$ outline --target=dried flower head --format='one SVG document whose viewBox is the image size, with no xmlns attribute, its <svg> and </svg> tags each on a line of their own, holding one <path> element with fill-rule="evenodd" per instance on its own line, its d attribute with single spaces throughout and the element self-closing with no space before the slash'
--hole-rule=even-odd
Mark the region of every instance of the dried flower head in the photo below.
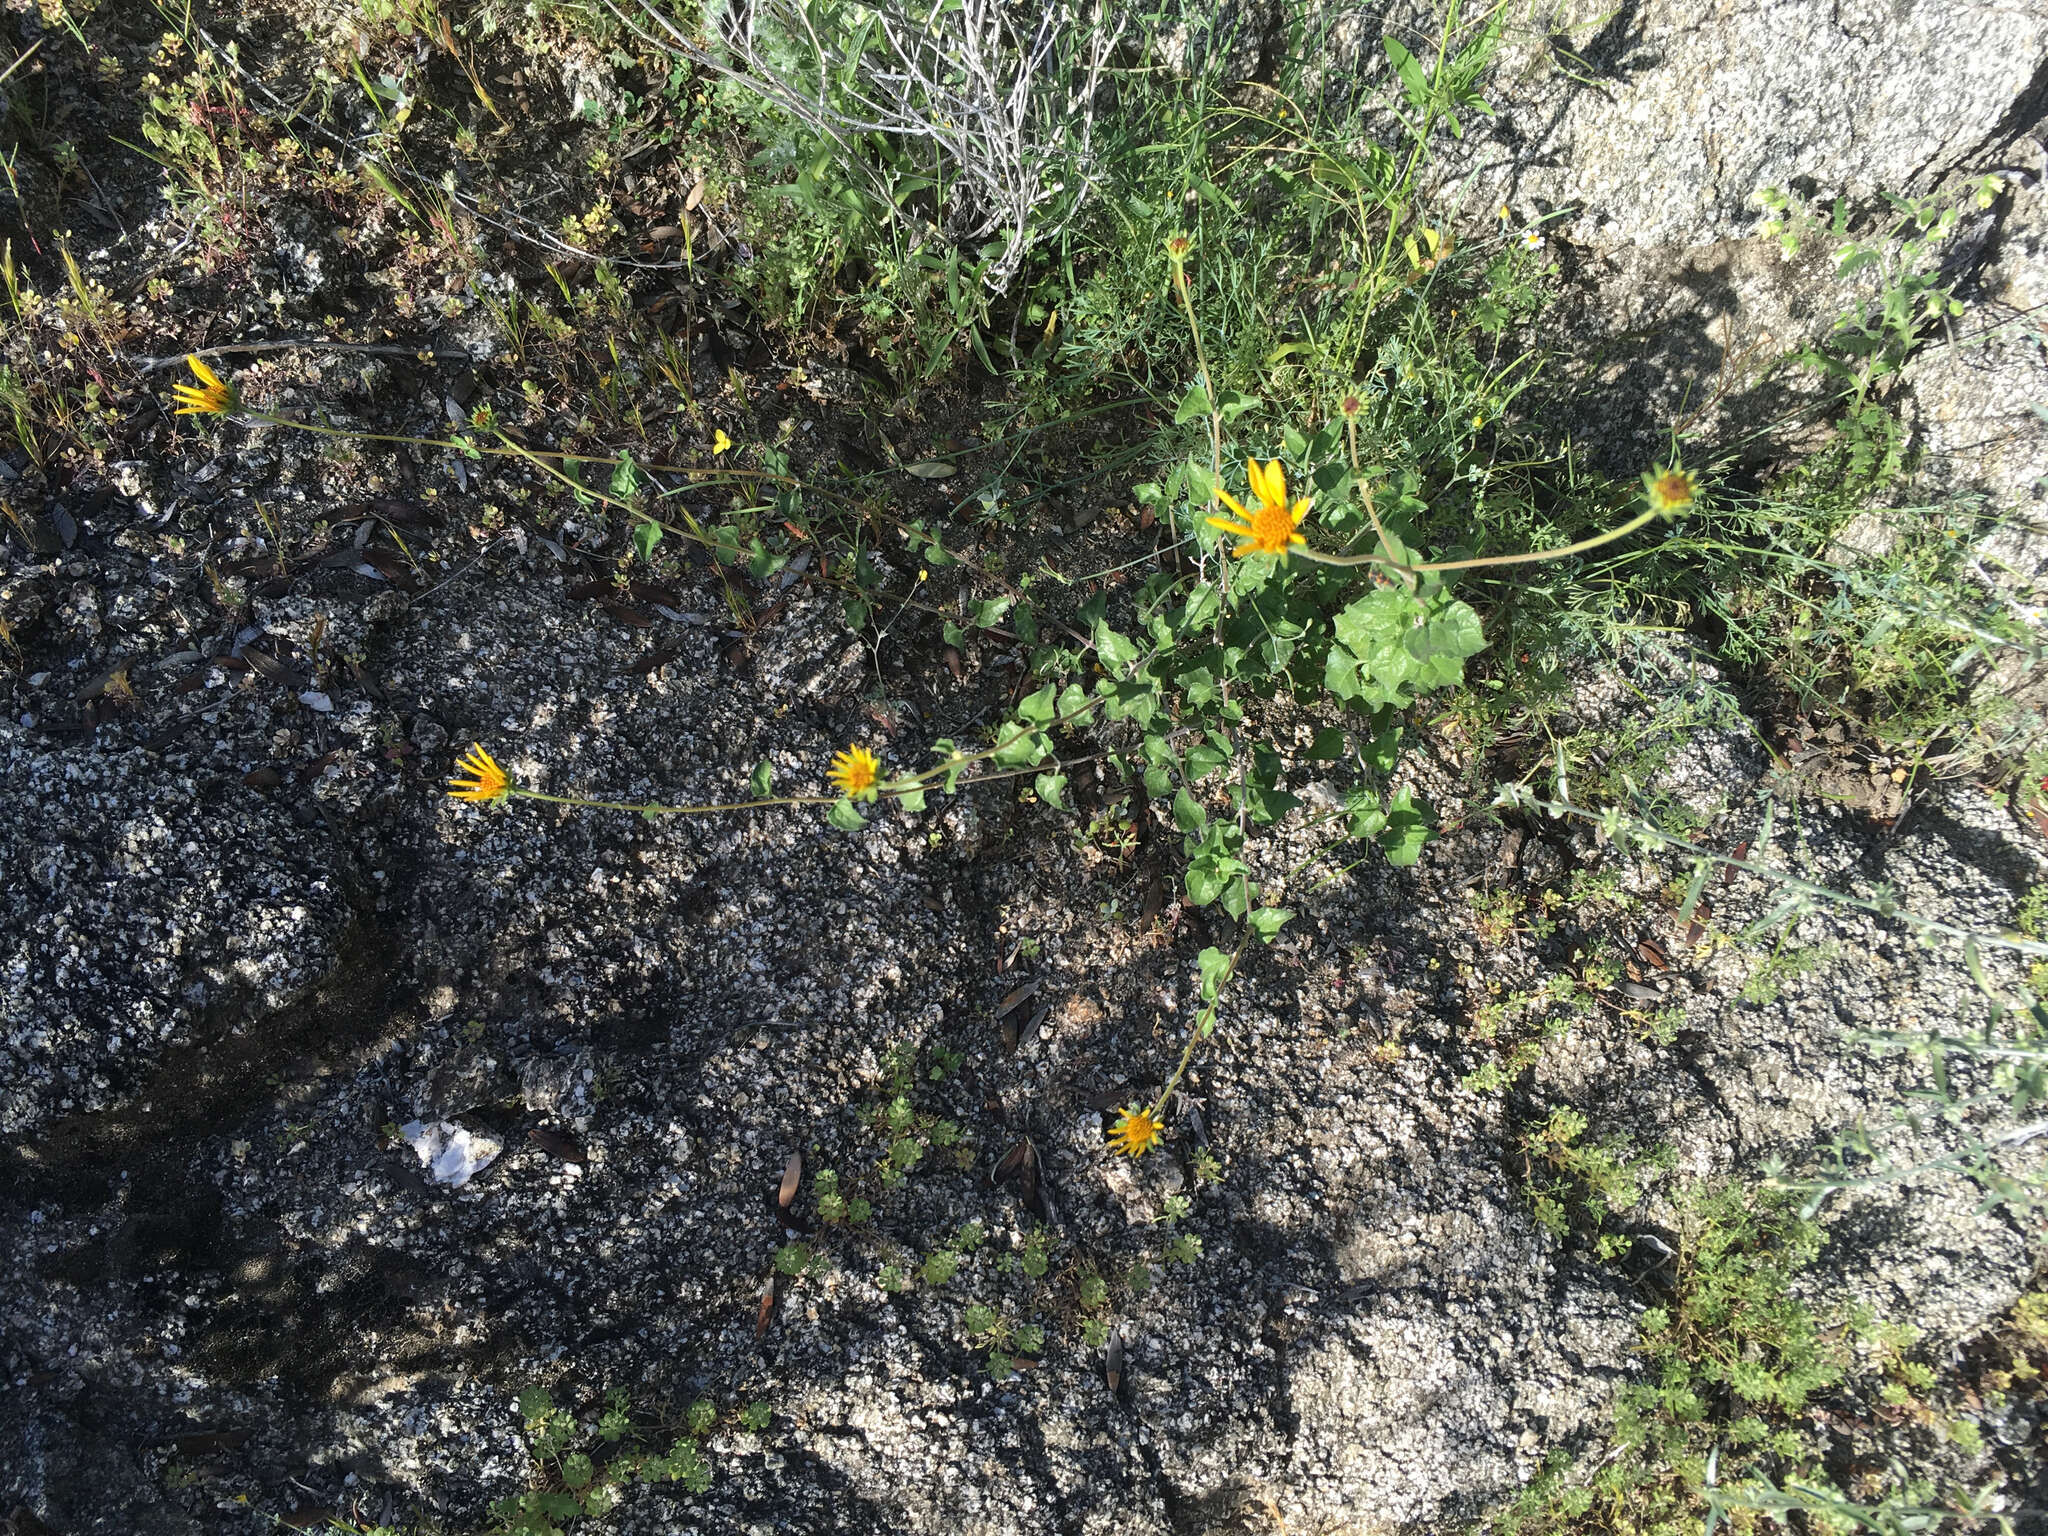
<svg viewBox="0 0 2048 1536">
<path fill-rule="evenodd" d="M 1164 243 L 1165 249 L 1171 261 L 1178 265 L 1186 261 L 1192 253 L 1192 239 L 1185 234 L 1176 234 L 1167 238 Z"/>
<path fill-rule="evenodd" d="M 187 363 L 198 384 L 173 384 L 171 393 L 178 404 L 177 415 L 211 414 L 225 415 L 233 413 L 239 406 L 239 395 L 234 386 L 223 380 L 204 362 L 196 356 L 188 354 Z"/>
<path fill-rule="evenodd" d="M 1356 421 L 1363 411 L 1364 401 L 1357 392 L 1349 392 L 1339 402 L 1339 413 L 1348 421 Z"/>
<path fill-rule="evenodd" d="M 1698 488 L 1696 478 L 1681 468 L 1660 466 L 1643 476 L 1647 496 L 1653 509 L 1662 514 L 1674 515 L 1687 509 L 1695 501 Z"/>
<path fill-rule="evenodd" d="M 860 745 L 850 745 L 848 749 L 833 756 L 827 776 L 832 786 L 849 799 L 872 801 L 876 799 L 880 764 L 876 756 Z"/>
<path fill-rule="evenodd" d="M 1285 476 L 1277 459 L 1262 466 L 1255 460 L 1248 461 L 1250 487 L 1259 504 L 1251 511 L 1219 487 L 1217 497 L 1238 517 L 1237 523 L 1219 516 L 1208 517 L 1207 522 L 1241 539 L 1232 555 L 1241 557 L 1254 553 L 1275 555 L 1284 563 L 1291 548 L 1307 543 L 1297 530 L 1311 506 L 1308 497 L 1289 504 Z"/>
<path fill-rule="evenodd" d="M 1108 1135 L 1112 1150 L 1133 1157 L 1140 1156 L 1161 1140 L 1163 1127 L 1150 1111 L 1136 1106 L 1125 1106 Z"/>
<path fill-rule="evenodd" d="M 510 793 L 509 778 L 505 772 L 479 744 L 475 744 L 457 763 L 461 773 L 449 779 L 447 792 L 452 798 L 480 803 L 492 803 L 505 799 Z"/>
</svg>

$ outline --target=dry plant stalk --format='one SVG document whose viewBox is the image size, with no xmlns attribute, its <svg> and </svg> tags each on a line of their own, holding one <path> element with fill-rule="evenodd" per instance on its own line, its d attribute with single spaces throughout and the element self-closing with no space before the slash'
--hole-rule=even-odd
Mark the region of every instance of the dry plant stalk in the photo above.
<svg viewBox="0 0 2048 1536">
<path fill-rule="evenodd" d="M 1036 7 L 999 0 L 950 0 L 846 6 L 811 0 L 741 0 L 707 23 L 718 44 L 687 32 L 650 0 L 637 0 L 638 17 L 605 0 L 613 15 L 650 46 L 678 54 L 745 87 L 835 145 L 843 168 L 868 177 L 880 205 L 902 211 L 857 140 L 878 132 L 906 145 L 930 145 L 942 173 L 940 219 L 953 237 L 973 240 L 1001 233 L 1002 247 L 982 270 L 982 283 L 992 293 L 1005 291 L 1033 243 L 1057 235 L 1076 214 L 1090 187 L 1093 130 L 1103 67 L 1122 36 L 1123 20 L 1109 21 L 1105 0 L 1080 9 L 1066 0 L 1040 0 Z"/>
</svg>

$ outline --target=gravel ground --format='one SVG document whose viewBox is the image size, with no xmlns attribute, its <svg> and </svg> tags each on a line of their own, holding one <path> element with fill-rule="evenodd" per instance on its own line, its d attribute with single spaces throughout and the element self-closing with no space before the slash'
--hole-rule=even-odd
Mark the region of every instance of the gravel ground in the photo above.
<svg viewBox="0 0 2048 1536">
<path fill-rule="evenodd" d="M 764 759 L 782 790 L 817 792 L 830 754 L 857 739 L 912 767 L 936 738 L 983 739 L 1023 683 L 1021 657 L 909 615 L 872 651 L 811 573 L 750 584 L 690 561 L 659 581 L 627 581 L 617 531 L 538 516 L 533 477 L 429 450 L 359 454 L 267 428 L 178 428 L 146 401 L 108 416 L 105 470 L 59 481 L 1 462 L 0 633 L 0 1160 L 0 1506 L 14 1535 L 192 1536 L 343 1519 L 470 1534 L 536 1477 L 518 1394 L 541 1387 L 588 1426 L 614 1391 L 657 1449 L 707 1400 L 709 1488 L 634 1488 L 593 1532 L 1431 1532 L 1483 1520 L 1555 1454 L 1599 1451 L 1615 1386 L 1636 1376 L 1641 1286 L 1534 1219 L 1525 1135 L 1556 1104 L 1666 1162 L 1626 1221 L 1643 1254 L 1676 1237 L 1688 1185 L 1806 1167 L 1858 1130 L 1907 1167 L 2008 1128 L 1997 1107 L 1900 1118 L 1934 1083 L 1925 1058 L 1878 1054 L 1858 1032 L 1979 1024 L 1983 995 L 1958 957 L 1853 911 L 1799 915 L 1773 971 L 1737 935 L 1777 907 L 1775 883 L 1716 875 L 1695 933 L 1676 919 L 1687 866 L 1632 857 L 1579 824 L 1488 812 L 1495 759 L 1418 714 L 1404 771 L 1435 805 L 1443 836 L 1410 871 L 1342 842 L 1318 812 L 1343 786 L 1306 753 L 1316 722 L 1279 710 L 1263 723 L 1306 807 L 1259 834 L 1254 878 L 1287 884 L 1297 919 L 1247 961 L 1173 1111 L 1166 1149 L 1134 1163 L 1106 1154 L 1104 1125 L 1169 1079 L 1197 1005 L 1197 954 L 1235 941 L 1216 914 L 1180 907 L 1177 835 L 1084 764 L 1069 816 L 998 784 L 842 833 L 808 807 L 701 819 L 451 802 L 441 783 L 473 741 L 534 790 L 623 801 L 732 800 Z M 463 293 L 431 291 L 391 208 L 353 226 L 310 194 L 237 231 L 234 262 L 190 273 L 155 169 L 98 141 L 140 134 L 123 94 L 80 73 L 51 85 L 93 160 L 106 248 L 80 241 L 84 274 L 117 287 L 136 346 L 360 329 L 433 341 L 426 356 L 281 347 L 237 360 L 253 400 L 390 432 L 441 431 L 504 345 L 482 302 L 510 280 L 480 265 Z M 1711 70 L 1648 67 L 1621 33 L 1576 38 L 1618 79 L 1598 93 L 1532 61 L 1502 117 L 1541 165 L 1508 172 L 1518 221 L 1583 202 L 1549 238 L 1587 280 L 1578 305 L 1644 329 L 1646 356 L 1621 358 L 1609 451 L 1643 452 L 1738 345 L 1668 321 L 1705 275 L 1765 331 L 1827 309 L 1777 266 L 1734 257 L 1748 192 L 1805 142 L 1839 171 L 1839 135 L 1722 107 L 1712 197 L 1672 200 L 1699 168 L 1665 107 Z M 1681 649 L 1644 643 L 1578 679 L 1558 729 L 1618 744 L 1609 764 L 1706 843 L 1973 928 L 2002 929 L 2048 868 L 2041 832 L 1967 783 L 1900 789 L 1845 748 L 1774 758 L 1724 681 Z M 1952 1364 L 2039 1274 L 2043 1232 L 1933 1171 L 1832 1194 L 1813 1298 L 1919 1324 L 1929 1359 Z M 1920 120 L 1891 124 L 1872 175 L 1967 151 L 2023 104 L 2031 20 L 1987 11 L 1928 58 Z M 873 438 L 803 359 L 723 305 L 684 365 L 704 390 L 753 369 L 757 441 L 783 441 L 805 471 Z M 2040 467 L 2014 402 L 2035 359 L 2016 344 L 1989 392 L 1950 356 L 1915 430 L 1962 465 L 1983 412 L 2015 420 L 1991 489 Z M 545 138 L 521 172 L 559 201 L 601 131 L 561 127 L 605 72 L 581 52 L 509 89 Z M 1117 565 L 1135 535 L 1099 485 L 1030 510 L 1080 568 Z M 2020 200 L 1984 271 L 2017 311 L 2038 268 L 2037 206 Z M 1829 42 L 1880 119 L 1891 30 Z M 407 1133 L 499 1150 L 459 1188 L 431 1180 Z M 1994 1426 L 1992 1455 L 2040 1481 L 2042 1426 L 2022 1407 Z M 161 24 L 137 12 L 95 46 L 139 78 Z M 1817 79 L 1804 51 L 1745 48 L 1744 80 Z M 940 453 L 940 424 L 888 419 L 902 463 Z M 299 34 L 249 16 L 246 58 L 294 58 Z M 971 1306 L 1006 1328 L 1018 1371 L 992 1370 Z M 657 264 L 634 278 L 650 313 L 684 282 Z M 329 117 L 329 139 L 380 131 L 353 99 Z M 65 182 L 28 163 L 24 218 Z M 1660 287 L 1617 251 L 1662 242 Z M 835 1222 L 824 1174 L 873 1217 Z M 898 1284 L 952 1244 L 955 1273 Z M 2039 1171 L 2039 1137 L 2009 1145 L 2009 1165 Z M 1570 1010 L 1539 1003 L 1563 977 L 1584 993 Z M 1685 50 L 1719 46 L 1677 8 Z"/>
<path fill-rule="evenodd" d="M 1137 921 L 1164 828 L 1134 850 L 998 787 L 842 834 L 809 809 L 691 820 L 447 801 L 434 782 L 475 738 L 530 787 L 632 800 L 730 798 L 758 759 L 804 788 L 847 738 L 873 739 L 874 662 L 825 600 L 794 592 L 774 630 L 735 642 L 702 587 L 647 633 L 574 596 L 578 570 L 504 540 L 439 600 L 393 604 L 387 584 L 349 570 L 269 613 L 272 637 L 325 612 L 356 644 L 324 712 L 252 672 L 205 691 L 200 728 L 150 752 L 156 719 L 116 716 L 83 741 L 12 728 L 13 785 L 52 785 L 7 820 L 9 866 L 36 872 L 35 922 L 14 925 L 18 1072 L 5 1217 L 23 1236 L 7 1255 L 8 1490 L 56 1531 L 218 1531 L 294 1510 L 437 1512 L 459 1530 L 531 1476 L 513 1396 L 536 1384 L 586 1413 L 617 1387 L 652 1426 L 703 1394 L 721 1409 L 707 1494 L 637 1491 L 608 1519 L 616 1530 L 1224 1531 L 1270 1524 L 1421 1528 L 1474 1519 L 1528 1477 L 1548 1450 L 1591 1445 L 1613 1384 L 1631 1373 L 1635 1292 L 1534 1223 L 1517 1135 L 1536 1106 L 1573 1102 L 1605 1133 L 1673 1147 L 1676 1178 L 1799 1159 L 1845 1126 L 1883 1123 L 1925 1069 L 1843 1044 L 1850 1029 L 1969 1016 L 1968 976 L 1872 919 L 1809 916 L 1795 937 L 1833 957 L 1760 1006 L 1738 998 L 1756 957 L 1732 946 L 1685 951 L 1664 890 L 1675 875 L 1562 826 L 1461 812 L 1454 748 L 1423 768 L 1448 830 L 1412 872 L 1369 863 L 1326 884 L 1229 992 L 1221 1038 L 1197 1062 L 1167 1153 L 1127 1165 L 1104 1153 L 1105 1112 L 1157 1089 L 1178 1056 L 1210 915 L 1176 907 Z M 1995 928 L 2044 863 L 2001 805 L 1959 789 L 1926 801 L 1894 834 L 1764 779 L 1755 740 L 1712 712 L 1715 678 L 1677 653 L 1651 652 L 1578 692 L 1579 722 L 1628 739 L 1727 845 L 1754 832 L 1761 788 L 1781 796 L 1770 855 L 1849 887 L 1889 881 L 1903 903 Z M 1976 1213 L 1968 1185 L 1923 1182 L 1839 1199 L 1827 1287 L 1918 1322 L 1948 1349 L 2009 1306 L 2031 1270 L 2027 1233 Z M 1650 980 L 1682 1024 L 1646 1030 L 1646 1009 L 1602 1002 L 1503 1093 L 1465 1086 L 1499 1048 L 1472 1030 L 1483 1000 L 1570 967 L 1564 947 L 1605 933 L 1657 938 L 1679 961 Z M 1561 937 L 1482 932 L 1473 899 L 1565 888 L 1575 870 L 1615 877 Z M 912 763 L 927 730 L 965 731 L 1007 673 L 993 651 L 903 717 L 890 753 Z M 394 1126 L 445 1119 L 507 1149 L 460 1190 L 431 1184 Z M 900 1093 L 962 1133 L 886 1188 L 884 1107 Z M 1039 1363 L 999 1382 L 965 1330 L 971 1303 L 1046 1331 Z M 915 1266 L 971 1221 L 987 1234 L 946 1283 L 885 1292 L 885 1265 Z M 1301 811 L 1262 845 L 1263 875 L 1343 848 Z M 1117 1390 L 1081 1332 L 1085 1275 L 1110 1281 L 1103 1313 L 1124 1351 Z M 860 1229 L 819 1223 L 816 1174 L 829 1168 L 876 1210 Z M 1775 893 L 1745 876 L 1713 895 L 1716 934 L 1764 913 Z M 813 1259 L 759 1328 L 761 1290 L 794 1233 Z M 995 1165 L 1028 1137 L 1041 1170 L 1035 1211 Z M 774 1193 L 792 1151 L 807 1171 L 787 1213 Z M 759 1436 L 732 1420 L 753 1400 L 774 1414 Z M 881 673 L 888 693 L 912 691 L 900 656 Z M 1167 1255 L 1182 1231 L 1201 1239 L 1192 1264 Z"/>
</svg>

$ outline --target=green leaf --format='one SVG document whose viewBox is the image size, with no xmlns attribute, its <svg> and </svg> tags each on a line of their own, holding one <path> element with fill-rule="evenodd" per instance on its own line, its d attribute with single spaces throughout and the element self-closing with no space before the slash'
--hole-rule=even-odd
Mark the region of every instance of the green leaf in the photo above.
<svg viewBox="0 0 2048 1536">
<path fill-rule="evenodd" d="M 1323 727 L 1317 731 L 1306 755 L 1312 761 L 1339 761 L 1344 757 L 1346 748 L 1346 736 L 1344 731 L 1337 727 Z"/>
<path fill-rule="evenodd" d="M 1350 837 L 1360 839 L 1376 837 L 1387 825 L 1387 817 L 1379 802 L 1378 797 L 1363 790 L 1353 790 L 1346 797 L 1347 830 Z"/>
<path fill-rule="evenodd" d="M 1227 424 L 1235 421 L 1238 417 L 1255 408 L 1261 403 L 1259 397 L 1248 396 L 1234 390 L 1225 390 L 1217 402 L 1217 411 Z"/>
<path fill-rule="evenodd" d="M 1405 648 L 1421 665 L 1421 677 L 1426 686 L 1441 686 L 1462 680 L 1464 659 L 1484 649 L 1486 642 L 1477 613 L 1463 602 L 1452 602 L 1421 626 L 1408 631 L 1404 637 Z"/>
<path fill-rule="evenodd" d="M 1208 816 L 1203 807 L 1184 789 L 1175 792 L 1172 803 L 1172 814 L 1175 824 L 1182 832 L 1192 836 L 1199 836 L 1207 828 Z"/>
<path fill-rule="evenodd" d="M 1198 782 L 1228 763 L 1228 756 L 1222 750 L 1205 743 L 1198 743 L 1188 749 L 1185 759 L 1188 778 L 1194 782 Z"/>
<path fill-rule="evenodd" d="M 1003 744 L 993 749 L 989 760 L 999 768 L 1018 768 L 1034 766 L 1053 754 L 1050 742 L 1042 731 L 1018 732 L 1014 727 L 1005 726 L 998 737 Z"/>
<path fill-rule="evenodd" d="M 1141 653 L 1135 643 L 1099 620 L 1094 627 L 1091 637 L 1102 665 L 1113 673 L 1122 672 L 1139 660 Z"/>
<path fill-rule="evenodd" d="M 1014 600 L 1008 596 L 986 599 L 976 605 L 971 616 L 971 624 L 981 628 L 993 628 L 999 626 Z"/>
<path fill-rule="evenodd" d="M 1219 698 L 1219 690 L 1216 680 L 1207 667 L 1198 667 L 1178 675 L 1174 680 L 1182 690 L 1184 700 L 1187 704 L 1200 708 Z"/>
<path fill-rule="evenodd" d="M 1051 723 L 1058 713 L 1055 687 L 1050 683 L 1039 690 L 1019 701 L 1015 711 L 1020 719 L 1031 724 L 1042 726 Z"/>
<path fill-rule="evenodd" d="M 1324 687 L 1333 696 L 1345 700 L 1357 699 L 1361 692 L 1358 659 L 1340 643 L 1333 643 L 1325 657 Z"/>
<path fill-rule="evenodd" d="M 622 453 L 613 471 L 608 484 L 608 495 L 615 500 L 629 501 L 638 493 L 639 481 L 637 469 L 629 454 Z"/>
<path fill-rule="evenodd" d="M 654 551 L 663 538 L 664 531 L 660 523 L 652 519 L 643 519 L 634 526 L 632 537 L 634 547 L 643 562 L 651 562 Z"/>
<path fill-rule="evenodd" d="M 867 824 L 849 799 L 842 798 L 832 807 L 828 818 L 831 825 L 844 831 L 859 831 Z"/>
<path fill-rule="evenodd" d="M 1215 1002 L 1233 969 L 1232 956 L 1217 948 L 1205 947 L 1198 956 L 1201 996 L 1204 1002 Z"/>
<path fill-rule="evenodd" d="M 772 766 L 769 759 L 764 758 L 756 766 L 750 775 L 749 784 L 750 797 L 758 799 L 768 797 L 772 792 Z"/>
<path fill-rule="evenodd" d="M 1674 921 L 1685 925 L 1691 921 L 1702 895 L 1709 874 L 1710 866 L 1708 859 L 1696 859 L 1692 877 L 1688 884 L 1681 906 Z"/>
<path fill-rule="evenodd" d="M 932 743 L 932 751 L 938 762 L 946 765 L 945 793 L 956 793 L 958 781 L 969 766 L 953 738 L 941 738 Z"/>
<path fill-rule="evenodd" d="M 1062 810 L 1068 809 L 1062 798 L 1068 781 L 1066 774 L 1054 773 L 1041 773 L 1034 779 L 1034 788 L 1039 798 L 1047 804 Z"/>
<path fill-rule="evenodd" d="M 1112 683 L 1107 677 L 1098 681 L 1098 693 L 1103 696 L 1104 715 L 1111 720 L 1130 719 L 1142 728 L 1148 726 L 1157 713 L 1159 706 L 1159 686 L 1141 674 L 1138 681 Z"/>
<path fill-rule="evenodd" d="M 1209 859 L 1197 859 L 1189 865 L 1184 877 L 1184 885 L 1191 904 L 1195 906 L 1206 906 L 1215 901 L 1228 886 L 1232 872 L 1221 867 L 1218 861 Z"/>
<path fill-rule="evenodd" d="M 1219 609 L 1221 601 L 1220 593 L 1214 585 L 1204 584 L 1197 587 L 1190 595 L 1186 603 L 1173 620 L 1174 627 L 1184 635 L 1206 628 L 1210 625 Z"/>
<path fill-rule="evenodd" d="M 1419 614 L 1420 606 L 1414 598 L 1398 588 L 1386 587 L 1374 591 L 1355 601 L 1339 612 L 1332 623 L 1337 639 L 1362 660 L 1376 649 L 1404 635 Z"/>
<path fill-rule="evenodd" d="M 1403 44 L 1390 35 L 1382 38 L 1384 48 L 1401 82 L 1411 105 L 1419 110 L 1426 104 L 1428 93 L 1428 80 L 1421 65 Z"/>
<path fill-rule="evenodd" d="M 1174 423 L 1177 427 L 1193 421 L 1209 419 L 1212 414 L 1211 400 L 1207 389 L 1199 382 L 1190 386 L 1177 408 Z"/>
<path fill-rule="evenodd" d="M 1404 728 L 1397 719 L 1392 719 L 1372 736 L 1364 752 L 1367 763 L 1381 773 L 1391 773 L 1397 764 L 1399 756 L 1399 742 Z"/>
<path fill-rule="evenodd" d="M 899 792 L 895 797 L 899 806 L 905 811 L 922 811 L 926 809 L 926 790 L 921 788 Z"/>
<path fill-rule="evenodd" d="M 1406 867 L 1416 864 L 1430 836 L 1428 807 L 1415 804 L 1412 790 L 1404 787 L 1394 798 L 1387 811 L 1387 824 L 1376 838 L 1391 866 Z"/>
<path fill-rule="evenodd" d="M 1254 932 L 1264 941 L 1271 942 L 1281 927 L 1295 915 L 1290 910 L 1276 907 L 1266 907 L 1253 910 L 1248 915 L 1247 921 Z"/>
</svg>

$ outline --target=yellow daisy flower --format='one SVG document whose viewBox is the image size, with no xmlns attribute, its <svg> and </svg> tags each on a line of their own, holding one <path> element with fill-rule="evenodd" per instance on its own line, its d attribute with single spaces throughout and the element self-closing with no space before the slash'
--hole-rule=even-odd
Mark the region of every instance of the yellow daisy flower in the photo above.
<svg viewBox="0 0 2048 1536">
<path fill-rule="evenodd" d="M 473 745 L 469 752 L 457 761 L 462 773 L 449 779 L 447 792 L 452 798 L 480 803 L 493 803 L 506 798 L 510 792 L 509 778 L 505 772 L 478 743 Z"/>
<path fill-rule="evenodd" d="M 1109 1135 L 1109 1142 L 1113 1151 L 1136 1158 L 1162 1140 L 1163 1124 L 1147 1110 L 1128 1105 L 1121 1112 Z"/>
<path fill-rule="evenodd" d="M 179 384 L 172 386 L 172 395 L 179 405 L 176 415 L 211 414 L 231 415 L 239 406 L 239 395 L 234 386 L 221 379 L 208 365 L 196 356 L 188 355 L 186 363 L 199 384 Z"/>
<path fill-rule="evenodd" d="M 1217 497 L 1237 516 L 1238 522 L 1212 515 L 1206 522 L 1242 540 L 1232 552 L 1237 558 L 1253 553 L 1276 555 L 1284 564 L 1290 549 L 1307 543 L 1296 531 L 1308 512 L 1311 500 L 1305 497 L 1289 505 L 1285 475 L 1277 459 L 1262 466 L 1255 460 L 1248 461 L 1250 488 L 1260 505 L 1250 512 L 1227 492 L 1218 488 Z"/>
<path fill-rule="evenodd" d="M 827 776 L 832 785 L 848 798 L 872 801 L 876 799 L 880 764 L 876 756 L 860 745 L 851 745 L 847 750 L 834 755 Z"/>
<path fill-rule="evenodd" d="M 1667 468 L 1660 466 L 1643 477 L 1647 495 L 1652 507 L 1658 512 L 1669 515 L 1679 513 L 1690 507 L 1696 498 L 1698 483 L 1692 475 L 1680 468 Z"/>
</svg>

